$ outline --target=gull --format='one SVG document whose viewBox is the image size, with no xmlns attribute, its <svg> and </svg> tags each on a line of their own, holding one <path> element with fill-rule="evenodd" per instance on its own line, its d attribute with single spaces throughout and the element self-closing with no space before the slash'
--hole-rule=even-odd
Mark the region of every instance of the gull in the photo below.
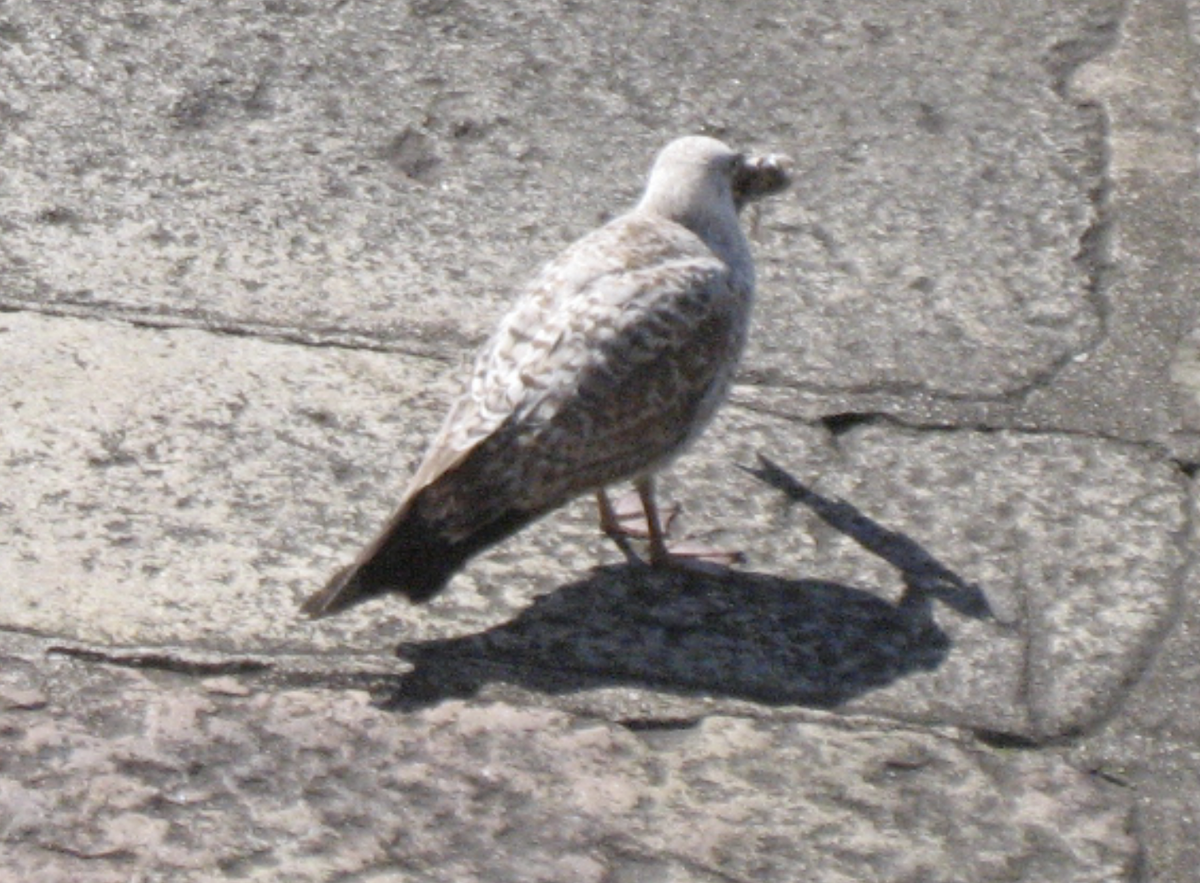
<svg viewBox="0 0 1200 883">
<path fill-rule="evenodd" d="M 476 357 L 473 372 L 381 532 L 356 558 L 302 605 L 309 616 L 327 616 L 384 593 L 399 593 L 418 603 L 433 597 L 475 555 L 585 492 L 596 494 L 602 530 L 630 554 L 622 518 L 609 501 L 605 488 L 632 479 L 644 512 L 651 567 L 673 566 L 683 559 L 668 548 L 655 497 L 654 475 L 686 449 L 701 433 L 726 395 L 746 341 L 755 283 L 754 262 L 737 214 L 752 201 L 784 190 L 791 183 L 790 160 L 782 155 L 748 156 L 704 135 L 672 140 L 655 158 L 643 196 L 633 209 L 578 240 L 547 266 L 525 290 Z"/>
</svg>

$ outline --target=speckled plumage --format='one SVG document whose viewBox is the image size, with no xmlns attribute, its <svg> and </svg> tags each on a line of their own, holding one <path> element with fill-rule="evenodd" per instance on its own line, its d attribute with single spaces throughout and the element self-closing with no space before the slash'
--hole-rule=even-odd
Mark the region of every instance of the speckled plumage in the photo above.
<svg viewBox="0 0 1200 883">
<path fill-rule="evenodd" d="M 353 563 L 306 603 L 305 610 L 315 616 L 339 611 L 361 599 L 390 589 L 420 601 L 434 594 L 471 555 L 584 492 L 654 472 L 684 449 L 709 421 L 725 394 L 745 341 L 754 287 L 754 265 L 736 214 L 745 202 L 784 189 L 789 181 L 784 157 L 748 159 L 711 138 L 693 137 L 673 141 L 658 156 L 639 206 L 574 243 L 539 273 L 478 355 L 468 387 L 454 405 L 384 531 Z"/>
</svg>

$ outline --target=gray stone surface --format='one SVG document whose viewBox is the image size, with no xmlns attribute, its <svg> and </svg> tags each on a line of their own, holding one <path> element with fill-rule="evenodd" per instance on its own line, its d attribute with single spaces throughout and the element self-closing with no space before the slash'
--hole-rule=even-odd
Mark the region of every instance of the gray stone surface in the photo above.
<svg viewBox="0 0 1200 883">
<path fill-rule="evenodd" d="M 0 880 L 835 880 L 1192 881 L 1200 858 L 1200 607 L 1193 567 L 1200 435 L 1196 66 L 1200 8 L 1194 1 L 905 5 L 881 1 L 721 4 L 246 2 L 203 4 L 10 0 L 0 8 L 0 537 Z M 427 608 L 380 601 L 321 624 L 298 620 L 294 609 L 383 519 L 456 388 L 456 375 L 521 281 L 562 244 L 630 203 L 656 147 L 687 130 L 797 157 L 796 189 L 748 217 L 762 291 L 750 353 L 728 409 L 663 485 L 684 506 L 680 534 L 746 550 L 747 566 L 714 576 L 659 574 L 628 566 L 600 537 L 584 500 L 476 560 Z"/>
<path fill-rule="evenodd" d="M 1092 351 L 1064 368 L 1059 377 L 1030 394 L 1021 415 L 1022 422 L 1069 427 L 1091 433 L 1150 440 L 1169 446 L 1177 456 L 1189 461 L 1200 459 L 1197 357 L 1197 288 L 1200 284 L 1200 198 L 1195 186 L 1196 152 L 1194 38 L 1189 40 L 1189 15 L 1182 3 L 1133 3 L 1112 51 L 1093 60 L 1081 70 L 1070 91 L 1077 100 L 1102 108 L 1107 122 L 1105 204 L 1108 216 L 1095 252 L 1102 267 L 1097 292 L 1104 302 L 1105 332 Z"/>
<path fill-rule="evenodd" d="M 1090 346 L 1100 332 L 1100 306 L 1090 294 L 1092 267 L 1076 259 L 1080 240 L 1101 222 L 1094 201 L 1103 170 L 1102 121 L 1062 94 L 1066 75 L 1113 40 L 1118 9 L 1113 1 L 1015 3 L 1004 17 L 876 2 L 826 2 L 798 11 L 784 3 L 706 4 L 706 14 L 690 20 L 670 6 L 646 6 L 635 15 L 612 15 L 608 4 L 498 6 L 464 3 L 163 5 L 133 13 L 120 4 L 10 4 L 6 73 L 19 86 L 12 97 L 7 250 L 22 269 L 6 297 L 77 308 L 98 302 L 133 314 L 172 315 L 226 324 L 387 338 L 389 346 L 420 349 L 481 338 L 527 267 L 513 252 L 543 257 L 631 197 L 661 133 L 706 127 L 734 139 L 781 143 L 801 158 L 801 184 L 788 206 L 766 211 L 758 238 L 769 292 L 748 371 L 783 387 L 922 391 L 935 396 L 991 398 L 1013 394 Z M 447 330 L 446 297 L 473 308 Z M 603 145 L 571 144 L 582 118 Z"/>
<path fill-rule="evenodd" d="M 4 565 L 9 625 L 95 644 L 167 643 L 232 652 L 324 651 L 355 643 L 386 648 L 397 638 L 423 645 L 424 668 L 503 658 L 521 670 L 557 662 L 583 674 L 665 684 L 724 696 L 858 708 L 1039 738 L 1081 730 L 1119 700 L 1121 687 L 1139 672 L 1171 617 L 1180 587 L 1186 486 L 1176 470 L 1135 446 L 1084 438 L 962 431 L 917 434 L 881 422 L 829 436 L 732 406 L 666 487 L 689 503 L 685 523 L 711 527 L 696 538 L 743 547 L 752 565 L 722 579 L 657 575 L 614 566 L 619 556 L 601 541 L 586 500 L 478 561 L 438 602 L 413 610 L 389 600 L 317 625 L 283 615 L 384 517 L 407 465 L 394 456 L 396 444 L 415 452 L 433 424 L 404 418 L 409 411 L 434 415 L 447 390 L 428 360 L 59 318 L 12 314 L 0 318 L 9 368 L 0 382 L 0 398 L 20 419 L 7 467 L 27 474 L 0 491 L 0 524 L 11 539 Z M 756 452 L 825 469 L 813 492 L 826 502 L 853 499 L 865 526 L 821 520 L 819 505 L 803 506 L 735 467 L 756 464 Z M 869 546 L 873 534 L 905 527 L 894 539 L 929 559 L 914 560 Z M 946 569 L 952 584 L 922 599 L 920 577 L 933 566 Z M 613 565 L 580 581 L 597 558 Z"/>
<path fill-rule="evenodd" d="M 161 879 L 559 881 L 656 880 L 958 880 L 961 863 L 969 862 L 974 880 L 1112 881 L 1128 873 L 1137 851 L 1127 831 L 1128 797 L 1055 757 L 988 750 L 945 733 L 916 731 L 878 721 L 850 723 L 818 719 L 773 723 L 713 715 L 692 729 L 642 732 L 541 707 L 451 702 L 403 718 L 368 705 L 366 693 L 271 688 L 230 678 L 193 679 L 81 666 L 35 655 L 32 661 L 7 655 L 0 679 L 7 780 L 0 788 L 7 814 L 0 856 L 13 878 L 51 881 Z"/>
</svg>

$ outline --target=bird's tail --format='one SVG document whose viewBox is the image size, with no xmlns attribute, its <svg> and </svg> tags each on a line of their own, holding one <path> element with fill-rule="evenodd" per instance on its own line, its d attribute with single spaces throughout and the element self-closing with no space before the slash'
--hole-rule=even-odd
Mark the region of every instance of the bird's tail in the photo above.
<svg viewBox="0 0 1200 883">
<path fill-rule="evenodd" d="M 405 595 L 413 602 L 423 602 L 433 597 L 472 556 L 516 532 L 542 513 L 513 510 L 501 513 L 462 538 L 450 539 L 444 526 L 431 521 L 421 515 L 421 505 L 402 506 L 381 533 L 350 566 L 337 573 L 327 585 L 307 599 L 301 607 L 302 612 L 314 618 L 336 614 L 378 595 L 393 592 Z"/>
</svg>

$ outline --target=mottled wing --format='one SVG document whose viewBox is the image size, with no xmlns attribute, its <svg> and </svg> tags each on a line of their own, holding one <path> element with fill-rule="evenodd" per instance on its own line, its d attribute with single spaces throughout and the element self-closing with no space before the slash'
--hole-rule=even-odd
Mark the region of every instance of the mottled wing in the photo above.
<svg viewBox="0 0 1200 883">
<path fill-rule="evenodd" d="M 751 292 L 732 290 L 728 268 L 714 258 L 688 258 L 600 280 L 575 314 L 577 320 L 558 345 L 557 358 L 545 366 L 530 366 L 535 382 L 541 381 L 544 391 L 529 398 L 499 434 L 512 433 L 524 475 L 518 496 L 530 505 L 549 500 L 555 506 L 575 494 L 655 469 L 677 454 L 707 423 L 725 393 L 744 340 L 744 310 Z"/>
<path fill-rule="evenodd" d="M 750 293 L 730 290 L 728 267 L 710 256 L 677 260 L 637 271 L 604 274 L 560 306 L 563 321 L 550 323 L 558 332 L 553 344 L 509 365 L 519 379 L 519 388 L 491 390 L 502 398 L 511 394 L 507 417 L 455 464 L 451 480 L 439 480 L 423 488 L 421 510 L 447 527 L 450 535 L 466 535 L 514 510 L 539 513 L 555 508 L 579 493 L 655 469 L 675 454 L 704 426 L 723 396 L 744 335 L 741 307 Z"/>
<path fill-rule="evenodd" d="M 580 239 L 545 267 L 504 318 L 476 359 L 468 386 L 453 406 L 406 491 L 405 500 L 462 462 L 476 447 L 503 426 L 528 413 L 532 404 L 541 403 L 548 393 L 556 399 L 571 388 L 589 350 L 579 343 L 601 344 L 621 310 L 640 297 L 645 301 L 650 282 L 639 274 L 682 257 L 701 260 L 710 253 L 695 236 L 677 225 L 626 216 Z M 710 259 L 710 272 L 721 266 Z"/>
<path fill-rule="evenodd" d="M 406 499 L 463 461 L 480 443 L 510 418 L 526 392 L 520 387 L 521 366 L 533 350 L 544 352 L 550 349 L 560 332 L 563 317 L 556 304 L 574 293 L 564 286 L 556 284 L 553 271 L 568 255 L 549 265 L 518 300 L 476 358 L 471 376 L 463 393 L 456 399 L 411 481 L 405 495 Z"/>
</svg>

